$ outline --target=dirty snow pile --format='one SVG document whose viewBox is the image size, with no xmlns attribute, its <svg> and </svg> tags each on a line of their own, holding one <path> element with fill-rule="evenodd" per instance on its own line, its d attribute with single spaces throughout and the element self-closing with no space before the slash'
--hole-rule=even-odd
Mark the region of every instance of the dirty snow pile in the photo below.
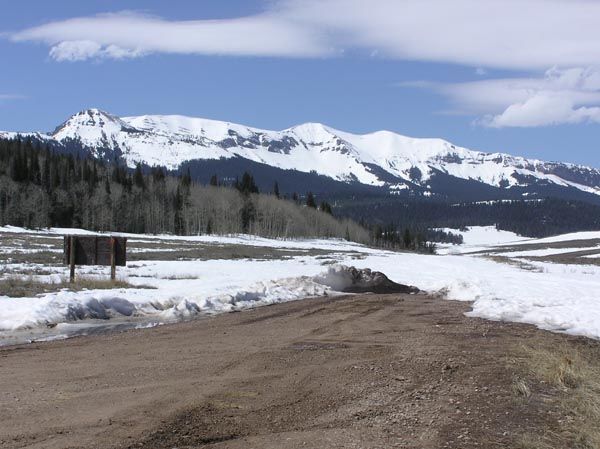
<svg viewBox="0 0 600 449">
<path fill-rule="evenodd" d="M 278 259 L 188 260 L 145 260 L 132 262 L 119 271 L 119 276 L 137 288 L 101 290 L 61 291 L 23 298 L 13 298 L 0 294 L 0 337 L 27 329 L 45 328 L 49 325 L 63 328 L 70 324 L 98 319 L 139 319 L 141 323 L 166 322 L 202 315 L 225 312 L 309 297 L 336 294 L 339 289 L 339 279 L 331 281 L 340 265 L 353 266 L 382 272 L 394 282 L 416 286 L 428 292 L 444 294 L 447 299 L 473 301 L 473 309 L 470 315 L 491 319 L 535 324 L 541 328 L 600 338 L 600 266 L 582 264 L 572 265 L 534 261 L 525 269 L 517 264 L 499 263 L 476 254 L 461 254 L 464 248 L 496 248 L 499 243 L 513 242 L 534 243 L 545 240 L 524 239 L 513 234 L 499 233 L 492 228 L 472 228 L 465 233 L 464 247 L 444 248 L 445 255 L 423 255 L 379 250 L 340 240 L 277 240 L 239 236 L 221 237 L 209 236 L 189 237 L 130 235 L 130 239 L 159 239 L 163 242 L 207 243 L 221 245 L 243 245 L 274 248 L 289 252 L 290 256 Z M 66 268 L 58 265 L 52 274 L 39 275 L 35 279 L 55 283 L 66 275 Z M 14 275 L 26 267 L 22 264 L 7 263 L 2 276 Z M 0 227 L 0 236 L 10 234 L 24 236 L 24 229 Z M 37 231 L 47 238 L 59 238 L 63 230 Z M 95 267 L 81 267 L 81 273 L 98 274 Z M 600 233 L 583 233 L 581 239 L 600 238 Z M 313 248 L 328 252 L 326 256 L 310 254 Z M 579 239 L 578 233 L 567 236 L 569 241 Z"/>
</svg>

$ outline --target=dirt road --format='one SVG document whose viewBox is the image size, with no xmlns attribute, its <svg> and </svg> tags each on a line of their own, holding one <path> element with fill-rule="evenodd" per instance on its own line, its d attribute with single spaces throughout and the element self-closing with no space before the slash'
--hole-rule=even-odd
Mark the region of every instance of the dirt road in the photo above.
<svg viewBox="0 0 600 449">
<path fill-rule="evenodd" d="M 512 387 L 518 368 L 512 361 L 514 346 L 531 338 L 565 339 L 527 326 L 491 322 L 464 317 L 468 304 L 441 300 L 420 295 L 365 295 L 300 301 L 157 328 L 0 349 L 0 446 L 8 448 L 109 448 L 113 447 L 182 448 L 208 447 L 229 448 L 509 448 L 523 434 L 553 425 L 554 416 L 543 404 L 517 401 Z"/>
</svg>

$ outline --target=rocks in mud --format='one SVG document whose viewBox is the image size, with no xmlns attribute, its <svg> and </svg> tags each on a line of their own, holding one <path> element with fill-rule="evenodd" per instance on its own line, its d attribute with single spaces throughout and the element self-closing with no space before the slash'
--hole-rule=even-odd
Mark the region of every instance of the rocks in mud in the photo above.
<svg viewBox="0 0 600 449">
<path fill-rule="evenodd" d="M 376 293 L 416 293 L 420 290 L 416 287 L 397 283 L 389 279 L 384 273 L 376 271 L 372 271 L 368 268 L 362 269 L 346 266 L 336 266 L 330 268 L 327 273 L 318 280 L 319 282 L 329 286 L 334 290 L 342 292 L 353 293 L 365 293 L 369 292 Z"/>
</svg>

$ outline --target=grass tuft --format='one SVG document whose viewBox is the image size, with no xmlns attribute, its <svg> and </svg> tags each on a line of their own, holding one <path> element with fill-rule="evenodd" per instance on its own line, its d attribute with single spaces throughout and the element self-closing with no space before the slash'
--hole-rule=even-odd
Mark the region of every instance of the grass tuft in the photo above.
<svg viewBox="0 0 600 449">
<path fill-rule="evenodd" d="M 529 398 L 531 395 L 531 391 L 529 387 L 523 379 L 517 378 L 513 381 L 512 388 L 513 388 L 513 392 L 516 396 L 524 398 Z"/>
</svg>

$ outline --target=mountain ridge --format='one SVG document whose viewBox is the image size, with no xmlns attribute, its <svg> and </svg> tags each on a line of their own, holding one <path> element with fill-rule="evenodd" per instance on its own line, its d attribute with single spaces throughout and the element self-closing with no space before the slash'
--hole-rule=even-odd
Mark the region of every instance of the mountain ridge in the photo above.
<svg viewBox="0 0 600 449">
<path fill-rule="evenodd" d="M 579 164 L 543 161 L 498 152 L 488 153 L 458 146 L 440 138 L 413 138 L 385 130 L 364 134 L 353 134 L 318 123 L 305 123 L 279 131 L 266 130 L 223 121 L 177 115 L 148 115 L 119 117 L 93 107 L 73 115 L 49 134 L 0 132 L 0 137 L 10 138 L 26 136 L 61 146 L 75 146 L 97 158 L 121 158 L 130 168 L 139 163 L 176 170 L 191 162 L 219 161 L 223 163 L 238 158 L 282 170 L 291 170 L 325 176 L 337 182 L 373 187 L 390 194 L 409 192 L 415 195 L 429 196 L 444 194 L 431 186 L 445 177 L 472 182 L 485 184 L 500 191 L 521 192 L 522 196 L 539 195 L 548 186 L 600 196 L 600 170 Z"/>
</svg>

